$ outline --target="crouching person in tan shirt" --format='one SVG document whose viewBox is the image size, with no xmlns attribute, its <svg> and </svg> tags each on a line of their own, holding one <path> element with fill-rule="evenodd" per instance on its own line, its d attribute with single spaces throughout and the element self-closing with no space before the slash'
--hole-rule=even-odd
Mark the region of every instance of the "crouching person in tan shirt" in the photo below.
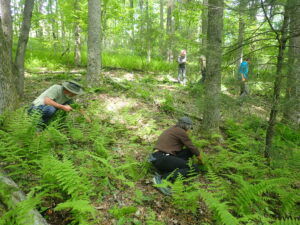
<svg viewBox="0 0 300 225">
<path fill-rule="evenodd" d="M 39 114 L 41 118 L 40 125 L 44 126 L 48 124 L 51 119 L 55 114 L 57 110 L 62 110 L 68 112 L 72 110 L 72 107 L 69 105 L 73 102 L 72 98 L 83 93 L 83 89 L 81 85 L 74 81 L 69 81 L 61 83 L 62 85 L 55 84 L 46 90 L 38 97 L 33 101 L 28 111 L 30 115 L 35 113 Z"/>
</svg>

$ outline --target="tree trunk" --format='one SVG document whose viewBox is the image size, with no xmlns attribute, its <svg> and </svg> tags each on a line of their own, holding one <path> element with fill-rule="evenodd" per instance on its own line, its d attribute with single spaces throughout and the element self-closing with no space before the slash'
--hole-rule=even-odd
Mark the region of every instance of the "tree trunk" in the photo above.
<svg viewBox="0 0 300 225">
<path fill-rule="evenodd" d="M 89 0 L 88 3 L 88 54 L 87 77 L 87 85 L 90 87 L 96 86 L 99 82 L 100 78 L 101 66 L 101 1 L 99 0 Z"/>
<path fill-rule="evenodd" d="M 48 17 L 50 14 L 50 18 L 49 20 L 51 28 L 52 37 L 54 40 L 58 38 L 57 36 L 56 29 L 56 22 L 54 18 L 55 18 L 55 16 L 53 12 L 53 1 L 55 0 L 48 0 L 48 15 L 49 13 Z M 55 44 L 54 43 L 54 48 L 56 48 Z"/>
<path fill-rule="evenodd" d="M 164 0 L 160 0 L 160 28 L 162 32 L 164 29 Z"/>
<path fill-rule="evenodd" d="M 239 30 L 237 46 L 238 47 L 237 52 L 236 68 L 237 68 L 236 72 L 238 75 L 239 71 L 239 67 L 241 62 L 242 62 L 243 54 L 243 46 L 244 38 L 245 26 L 245 22 L 243 16 L 244 12 L 246 11 L 247 1 L 245 0 L 239 0 Z"/>
<path fill-rule="evenodd" d="M 75 45 L 75 64 L 76 66 L 80 66 L 81 62 L 81 44 L 80 31 L 81 33 L 79 18 L 79 12 L 80 8 L 79 4 L 79 0 L 75 0 L 74 8 L 75 10 L 75 25 L 74 29 Z"/>
<path fill-rule="evenodd" d="M 146 46 L 147 50 L 147 63 L 150 63 L 151 61 L 151 23 L 149 15 L 149 2 L 150 1 L 146 0 L 146 13 L 147 29 L 147 36 L 146 40 L 147 42 Z"/>
<path fill-rule="evenodd" d="M 208 20 L 207 16 L 208 10 L 207 11 L 208 6 L 208 2 L 207 0 L 203 0 L 203 6 L 201 16 L 201 25 L 202 23 L 201 32 L 202 48 L 200 48 L 201 54 L 202 56 L 203 54 L 206 58 L 207 44 L 207 36 Z"/>
<path fill-rule="evenodd" d="M 277 39 L 279 43 L 278 55 L 277 56 L 276 76 L 274 84 L 274 88 L 272 104 L 271 110 L 269 118 L 268 125 L 266 133 L 266 142 L 264 155 L 269 161 L 272 147 L 272 143 L 276 121 L 279 105 L 281 86 L 283 76 L 282 74 L 282 70 L 284 59 L 284 51 L 286 47 L 287 38 L 288 20 L 289 20 L 287 7 L 285 7 L 285 10 L 283 23 L 280 36 L 277 33 Z"/>
<path fill-rule="evenodd" d="M 131 9 L 130 13 L 131 23 L 132 23 L 131 28 L 131 42 L 134 43 L 135 39 L 135 35 L 134 26 L 135 22 L 134 15 L 134 1 L 132 0 L 130 0 L 130 11 Z"/>
<path fill-rule="evenodd" d="M 0 17 L 2 21 L 2 27 L 4 36 L 8 45 L 9 55 L 12 60 L 12 52 L 13 34 L 12 25 L 11 10 L 11 6 L 10 8 L 11 1 L 9 0 L 0 0 Z"/>
<path fill-rule="evenodd" d="M 16 85 L 19 96 L 23 96 L 24 92 L 24 64 L 26 48 L 29 36 L 29 34 L 31 23 L 32 13 L 34 5 L 34 0 L 26 0 L 23 15 L 23 20 L 19 38 L 18 43 L 16 54 L 15 63 L 15 67 Z"/>
<path fill-rule="evenodd" d="M 167 59 L 169 62 L 173 61 L 174 55 L 173 56 L 172 46 L 172 42 L 173 36 L 172 38 L 173 26 L 172 14 L 173 10 L 173 0 L 168 0 L 167 7 L 167 30 L 166 28 L 167 35 L 167 44 L 168 42 L 167 51 Z"/>
<path fill-rule="evenodd" d="M 222 50 L 222 43 L 223 21 L 223 8 L 224 0 L 208 0 L 208 19 L 207 46 L 209 50 L 207 53 L 207 76 L 205 82 L 205 99 L 204 103 L 203 124 L 204 129 L 210 134 L 214 132 L 219 132 L 220 110 L 220 101 L 221 79 L 221 72 Z"/>
<path fill-rule="evenodd" d="M 290 10 L 290 30 L 289 51 L 289 56 L 287 80 L 286 97 L 286 101 L 284 109 L 284 116 L 283 120 L 291 123 L 295 125 L 300 124 L 300 50 L 299 52 L 300 46 L 300 29 L 299 31 L 300 25 L 300 7 L 296 5 L 297 1 L 293 1 L 292 7 Z"/>
<path fill-rule="evenodd" d="M 17 99 L 17 93 L 14 82 L 12 70 L 12 61 L 10 55 L 9 49 L 9 45 L 7 42 L 3 32 L 1 18 L 0 19 L 0 114 L 1 114 L 6 110 L 12 109 L 15 107 Z"/>
<path fill-rule="evenodd" d="M 37 37 L 41 38 L 42 37 L 43 37 L 44 32 L 44 28 L 43 23 L 44 25 L 44 20 L 40 20 L 38 21 L 37 22 Z M 43 9 L 43 5 L 44 1 L 42 0 L 38 0 L 40 1 L 37 1 L 35 5 L 36 7 L 36 12 L 38 12 L 38 14 L 42 14 Z"/>
</svg>

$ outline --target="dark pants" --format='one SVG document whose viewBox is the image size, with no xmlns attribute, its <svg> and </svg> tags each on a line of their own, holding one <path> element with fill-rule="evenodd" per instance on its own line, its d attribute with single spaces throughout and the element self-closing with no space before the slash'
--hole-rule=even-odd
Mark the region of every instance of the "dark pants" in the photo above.
<svg viewBox="0 0 300 225">
<path fill-rule="evenodd" d="M 180 174 L 185 177 L 189 177 L 190 176 L 192 171 L 196 172 L 194 173 L 199 173 L 200 171 L 197 165 L 193 164 L 190 169 L 188 164 L 188 160 L 193 156 L 191 152 L 188 150 L 182 150 L 175 155 L 171 155 L 161 152 L 162 151 L 155 152 L 151 155 L 156 159 L 152 161 L 152 163 L 156 169 L 161 173 L 162 179 L 166 179 L 173 171 L 173 175 L 169 178 L 173 183 L 179 174 Z"/>
<path fill-rule="evenodd" d="M 184 67 L 180 67 L 179 65 L 178 72 L 178 81 L 180 84 L 184 84 L 185 86 L 186 82 L 186 68 Z"/>
<path fill-rule="evenodd" d="M 58 109 L 59 108 L 57 108 L 53 106 L 47 105 L 43 105 L 37 106 L 31 105 L 28 111 L 28 114 L 31 115 L 35 114 L 40 114 L 42 124 L 48 124 L 49 122 L 53 117 Z M 73 102 L 71 99 L 63 104 L 64 105 L 72 104 Z"/>
<path fill-rule="evenodd" d="M 245 96 L 249 95 L 249 88 L 247 82 L 248 81 L 241 81 L 240 88 L 240 96 Z"/>
</svg>

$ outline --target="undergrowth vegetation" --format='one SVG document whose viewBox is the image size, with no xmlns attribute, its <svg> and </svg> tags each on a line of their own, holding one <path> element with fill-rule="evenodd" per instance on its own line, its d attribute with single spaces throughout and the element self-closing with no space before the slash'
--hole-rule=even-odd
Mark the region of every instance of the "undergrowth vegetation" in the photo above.
<svg viewBox="0 0 300 225">
<path fill-rule="evenodd" d="M 154 75 L 146 75 L 130 81 L 125 79 L 117 82 L 108 83 L 101 90 L 90 90 L 90 97 L 81 101 L 89 101 L 86 111 L 92 118 L 92 123 L 87 123 L 82 115 L 76 109 L 65 118 L 58 117 L 44 131 L 37 133 L 35 119 L 28 117 L 24 108 L 0 116 L 0 154 L 1 166 L 18 184 L 27 194 L 27 199 L 14 206 L 9 197 L 12 191 L 1 184 L 1 200 L 8 208 L 0 211 L 2 215 L 0 224 L 26 224 L 26 213 L 36 207 L 46 219 L 52 221 L 54 216 L 64 218 L 60 224 L 147 224 L 155 225 L 168 224 L 171 216 L 183 217 L 188 224 L 246 224 L 250 225 L 287 224 L 292 225 L 300 223 L 300 205 L 299 184 L 300 154 L 299 147 L 300 143 L 299 130 L 295 130 L 283 124 L 278 124 L 274 144 L 271 166 L 268 166 L 263 157 L 263 153 L 266 122 L 262 119 L 253 115 L 242 118 L 226 118 L 222 126 L 223 142 L 214 137 L 203 139 L 197 123 L 192 139 L 202 152 L 205 165 L 201 168 L 202 172 L 199 176 L 186 179 L 179 177 L 175 183 L 166 182 L 162 185 L 172 187 L 172 196 L 163 198 L 149 183 L 154 171 L 147 161 L 147 156 L 151 151 L 154 142 L 163 129 L 173 124 L 178 114 L 177 110 L 188 106 L 196 94 L 202 93 L 201 87 L 193 89 L 189 94 L 185 88 L 177 87 L 176 92 L 172 88 L 172 84 L 167 80 L 160 80 Z M 174 211 L 167 216 L 161 212 L 171 207 Z M 62 75 L 55 78 L 66 79 Z M 193 112 L 192 106 L 187 111 Z"/>
<path fill-rule="evenodd" d="M 54 51 L 49 51 L 49 44 L 48 40 L 46 41 L 40 40 L 36 38 L 30 38 L 28 45 L 28 51 L 25 64 L 26 68 L 30 68 L 30 71 L 38 71 L 42 68 L 49 70 L 58 70 L 70 68 L 74 66 L 74 54 L 69 47 L 62 46 L 58 43 L 54 43 Z M 163 60 L 159 59 L 152 59 L 150 63 L 147 62 L 145 56 L 141 56 L 135 55 L 131 52 L 126 52 L 122 51 L 112 52 L 107 51 L 102 53 L 102 61 L 103 67 L 112 68 L 120 68 L 128 70 L 152 71 L 159 72 L 174 72 L 177 68 L 175 63 L 168 63 Z M 87 65 L 87 52 L 83 46 L 82 53 L 81 66 L 84 67 Z"/>
</svg>

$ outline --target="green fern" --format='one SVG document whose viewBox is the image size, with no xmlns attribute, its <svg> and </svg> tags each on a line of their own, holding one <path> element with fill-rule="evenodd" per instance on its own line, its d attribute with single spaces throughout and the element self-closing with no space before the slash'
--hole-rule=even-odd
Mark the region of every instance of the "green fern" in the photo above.
<svg viewBox="0 0 300 225">
<path fill-rule="evenodd" d="M 75 169 L 73 163 L 68 160 L 60 161 L 51 156 L 46 156 L 40 160 L 41 168 L 40 172 L 42 176 L 42 182 L 46 183 L 51 182 L 55 182 L 61 189 L 63 191 L 69 195 L 74 199 L 84 199 L 88 197 L 88 195 L 92 189 L 92 187 L 88 180 L 81 176 L 80 176 L 79 172 Z"/>
<path fill-rule="evenodd" d="M 229 211 L 229 207 L 227 206 L 226 202 L 221 202 L 216 198 L 214 197 L 212 193 L 208 192 L 204 189 L 200 189 L 199 192 L 200 196 L 204 201 L 208 207 L 210 209 L 211 209 L 216 219 L 217 223 L 221 224 L 230 225 L 238 225 L 239 223 L 238 219 L 233 216 Z"/>
<path fill-rule="evenodd" d="M 90 224 L 89 221 L 90 217 L 95 215 L 95 210 L 88 200 L 84 200 L 80 199 L 76 200 L 77 199 L 71 199 L 69 200 L 64 202 L 57 205 L 55 208 L 56 211 L 66 210 L 70 210 L 74 217 L 71 224 L 75 224 L 86 225 Z"/>
<path fill-rule="evenodd" d="M 256 184 L 251 184 L 243 179 L 241 176 L 235 175 L 228 175 L 228 177 L 235 181 L 237 184 L 241 186 L 241 188 L 236 191 L 234 195 L 234 203 L 236 206 L 238 210 L 236 211 L 241 215 L 245 215 L 252 214 L 254 209 L 258 211 L 265 209 L 266 210 L 268 205 L 267 201 L 270 199 L 265 199 L 262 195 L 265 193 L 269 192 L 273 192 L 274 188 L 278 186 L 278 185 L 282 185 L 286 183 L 288 181 L 285 179 L 277 179 L 263 180 Z"/>
<path fill-rule="evenodd" d="M 288 218 L 286 219 L 276 220 L 275 224 L 274 222 L 273 225 L 298 225 L 300 224 L 300 220 L 296 219 Z"/>
</svg>

